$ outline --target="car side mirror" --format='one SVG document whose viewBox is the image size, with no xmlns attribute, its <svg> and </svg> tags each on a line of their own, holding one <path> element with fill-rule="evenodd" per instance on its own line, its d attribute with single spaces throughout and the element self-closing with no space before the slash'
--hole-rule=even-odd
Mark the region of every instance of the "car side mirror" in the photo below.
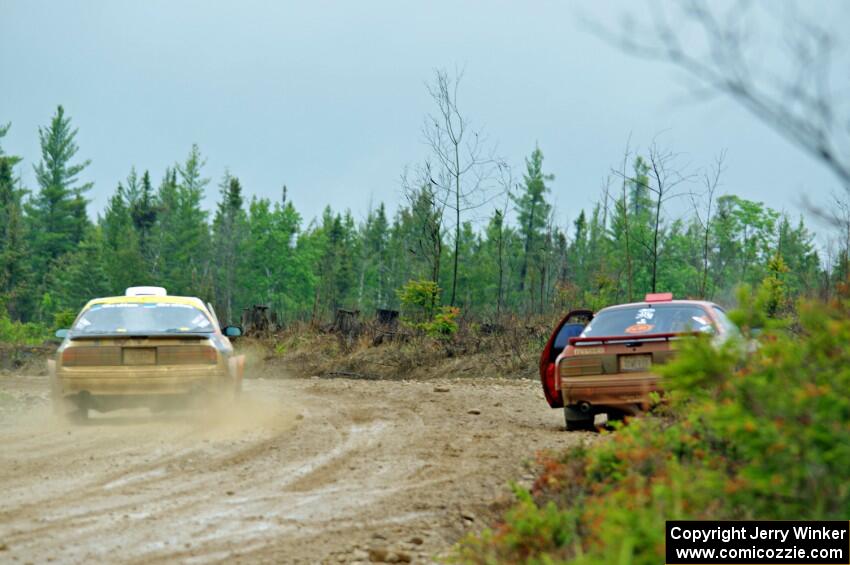
<svg viewBox="0 0 850 565">
<path fill-rule="evenodd" d="M 66 329 L 59 329 L 54 333 L 55 337 L 61 339 L 65 339 L 68 335 L 70 330 Z"/>
<path fill-rule="evenodd" d="M 242 331 L 240 327 L 236 326 L 226 326 L 223 330 L 224 335 L 229 338 L 234 338 L 242 336 Z"/>
</svg>

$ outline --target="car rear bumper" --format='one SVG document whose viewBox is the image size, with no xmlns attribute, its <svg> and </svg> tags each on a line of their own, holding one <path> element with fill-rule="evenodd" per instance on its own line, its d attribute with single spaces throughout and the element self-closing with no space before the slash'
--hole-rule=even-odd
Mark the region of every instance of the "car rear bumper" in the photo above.
<svg viewBox="0 0 850 565">
<path fill-rule="evenodd" d="M 650 373 L 637 372 L 633 373 L 621 373 L 613 375 L 597 375 L 562 378 L 561 382 L 562 392 L 565 399 L 565 404 L 573 405 L 585 403 L 596 405 L 625 409 L 629 409 L 638 406 L 645 409 L 651 405 L 650 393 L 662 391 L 662 381 L 660 377 Z"/>
<path fill-rule="evenodd" d="M 142 368 L 108 367 L 62 368 L 55 372 L 55 389 L 61 396 L 68 396 L 84 393 L 94 396 L 151 395 L 183 395 L 216 390 L 226 386 L 233 381 L 227 370 L 217 365 L 211 366 L 149 367 Z"/>
</svg>

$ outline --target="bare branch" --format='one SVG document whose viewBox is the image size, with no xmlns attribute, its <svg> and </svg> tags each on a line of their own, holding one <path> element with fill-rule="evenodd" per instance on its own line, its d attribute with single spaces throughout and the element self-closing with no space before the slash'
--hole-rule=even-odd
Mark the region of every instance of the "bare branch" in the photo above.
<svg viewBox="0 0 850 565">
<path fill-rule="evenodd" d="M 426 86 L 436 106 L 436 112 L 425 117 L 422 129 L 423 139 L 435 157 L 438 168 L 437 175 L 429 173 L 428 181 L 435 190 L 435 198 L 443 209 L 454 211 L 454 246 L 452 287 L 450 304 L 454 305 L 456 300 L 460 237 L 463 217 L 465 213 L 487 205 L 500 195 L 499 186 L 494 180 L 501 162 L 495 155 L 495 146 L 491 147 L 482 130 L 473 130 L 466 116 L 459 110 L 458 99 L 459 86 L 464 72 L 456 70 L 453 78 L 444 70 L 435 70 L 434 81 Z"/>
<path fill-rule="evenodd" d="M 735 2 L 722 9 L 715 3 L 688 0 L 680 3 L 660 5 L 652 2 L 649 20 L 639 23 L 633 18 L 626 18 L 617 30 L 595 24 L 590 27 L 597 36 L 630 54 L 671 63 L 695 79 L 700 88 L 710 88 L 729 95 L 762 121 L 824 164 L 838 179 L 846 190 L 850 190 L 850 115 L 832 85 L 832 77 L 839 76 L 846 80 L 846 70 L 836 63 L 836 51 L 840 44 L 826 17 L 821 24 L 813 22 L 807 15 L 790 4 Z M 765 52 L 781 52 L 786 56 L 771 60 L 765 57 Z M 777 49 L 770 49 L 760 42 L 764 38 Z M 765 31 L 764 22 L 772 22 Z"/>
</svg>

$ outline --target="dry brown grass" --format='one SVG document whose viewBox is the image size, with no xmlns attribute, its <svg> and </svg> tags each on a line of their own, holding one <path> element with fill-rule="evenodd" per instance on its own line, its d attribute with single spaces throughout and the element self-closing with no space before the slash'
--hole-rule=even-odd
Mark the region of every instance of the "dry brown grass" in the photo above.
<svg viewBox="0 0 850 565">
<path fill-rule="evenodd" d="M 554 323 L 549 319 L 529 319 L 506 318 L 494 323 L 462 322 L 456 334 L 445 338 L 433 338 L 401 326 L 393 331 L 371 324 L 362 324 L 355 335 L 342 336 L 329 329 L 316 329 L 304 324 L 294 325 L 264 341 L 241 340 L 240 348 L 251 350 L 256 357 L 260 351 L 266 364 L 272 367 L 283 367 L 291 374 L 299 376 L 336 376 L 371 379 L 422 379 L 446 377 L 487 376 L 514 378 L 536 378 L 538 357 Z"/>
</svg>

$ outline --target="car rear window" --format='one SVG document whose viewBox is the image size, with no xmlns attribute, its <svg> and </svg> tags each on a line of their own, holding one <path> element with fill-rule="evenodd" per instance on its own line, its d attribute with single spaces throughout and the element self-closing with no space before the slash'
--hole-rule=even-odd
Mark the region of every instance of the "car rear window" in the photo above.
<svg viewBox="0 0 850 565">
<path fill-rule="evenodd" d="M 704 309 L 697 305 L 685 304 L 646 304 L 648 305 L 612 309 L 600 311 L 582 333 L 580 337 L 625 336 L 636 336 L 652 334 L 690 332 L 699 331 L 711 333 L 715 331 L 712 320 Z"/>
<path fill-rule="evenodd" d="M 566 348 L 567 345 L 570 338 L 579 336 L 583 330 L 585 324 L 571 323 L 565 323 L 559 331 L 553 343 L 553 348 L 559 352 Z"/>
<path fill-rule="evenodd" d="M 213 333 L 213 326 L 208 316 L 197 308 L 186 304 L 164 303 L 119 303 L 115 304 L 95 304 L 79 316 L 71 331 L 72 335 L 101 334 L 145 334 L 168 333 Z"/>
</svg>

